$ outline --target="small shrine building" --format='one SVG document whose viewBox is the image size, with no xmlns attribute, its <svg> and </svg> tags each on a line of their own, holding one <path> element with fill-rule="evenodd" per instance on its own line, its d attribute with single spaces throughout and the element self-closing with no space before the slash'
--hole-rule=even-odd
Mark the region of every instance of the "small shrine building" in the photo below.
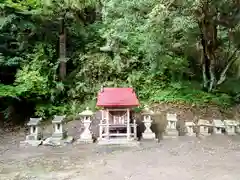
<svg viewBox="0 0 240 180">
<path fill-rule="evenodd" d="M 126 142 L 131 141 L 136 139 L 136 123 L 132 116 L 132 109 L 139 106 L 139 101 L 133 88 L 102 88 L 97 97 L 97 106 L 103 109 L 101 111 L 102 115 L 99 126 L 99 142 L 104 141 L 110 141 L 114 143 L 119 144 L 116 142 Z"/>
</svg>

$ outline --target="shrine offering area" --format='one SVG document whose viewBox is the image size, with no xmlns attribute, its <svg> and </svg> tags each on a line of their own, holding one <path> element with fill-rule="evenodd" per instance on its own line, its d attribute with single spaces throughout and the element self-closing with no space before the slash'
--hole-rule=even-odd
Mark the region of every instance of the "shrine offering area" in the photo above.
<svg viewBox="0 0 240 180">
<path fill-rule="evenodd" d="M 42 118 L 31 118 L 27 124 L 29 131 L 27 134 L 23 132 L 9 135 L 2 133 L 0 151 L 1 154 L 0 159 L 1 164 L 0 169 L 0 180 L 95 180 L 99 179 L 108 180 L 112 179 L 119 180 L 155 180 L 159 179 L 174 180 L 200 180 L 205 179 L 209 180 L 222 179 L 236 180 L 240 179 L 239 171 L 240 151 L 240 124 L 239 120 L 225 119 L 216 119 L 210 120 L 202 119 L 198 119 L 179 121 L 177 113 L 170 113 L 154 112 L 146 106 L 140 114 L 142 118 L 136 120 L 132 108 L 138 105 L 138 101 L 132 88 L 108 88 L 100 90 L 97 105 L 103 108 L 99 112 L 93 112 L 88 108 L 79 114 L 79 119 L 74 121 L 67 122 L 66 116 L 55 115 L 52 120 L 51 125 L 42 124 Z M 116 94 L 119 90 L 127 92 L 127 97 L 123 94 L 114 100 L 113 98 L 108 99 L 106 95 Z M 127 98 L 132 96 L 131 102 Z M 156 120 L 156 116 L 162 118 Z M 140 129 L 141 123 L 144 128 Z M 129 101 L 122 101 L 125 99 Z"/>
<path fill-rule="evenodd" d="M 185 136 L 174 139 L 165 139 L 158 143 L 151 141 L 142 141 L 139 146 L 134 147 L 112 146 L 100 146 L 96 144 L 76 144 L 60 147 L 55 147 L 39 146 L 38 148 L 30 146 L 23 149 L 18 147 L 19 141 L 26 137 L 22 135 L 20 136 L 9 136 L 1 137 L 0 158 L 0 180 L 95 180 L 99 179 L 108 180 L 140 180 L 138 179 L 149 180 L 163 179 L 172 180 L 200 180 L 204 179 L 213 180 L 235 180 L 240 179 L 239 169 L 240 153 L 240 136 L 211 136 L 201 139 L 194 137 Z M 74 128 L 70 134 L 74 135 Z"/>
</svg>

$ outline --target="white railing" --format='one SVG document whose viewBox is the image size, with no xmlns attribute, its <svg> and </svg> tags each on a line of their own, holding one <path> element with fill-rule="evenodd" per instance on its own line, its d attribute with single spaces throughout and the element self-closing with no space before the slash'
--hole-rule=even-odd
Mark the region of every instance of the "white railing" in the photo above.
<svg viewBox="0 0 240 180">
<path fill-rule="evenodd" d="M 105 120 L 101 120 L 99 126 L 99 133 L 100 139 L 102 138 L 114 136 L 121 137 L 128 137 L 128 133 L 127 132 L 125 133 L 112 133 L 109 131 L 113 128 L 126 128 L 127 130 L 127 123 L 121 124 L 108 124 L 104 122 L 106 122 Z M 137 127 L 136 122 L 134 119 L 134 123 L 130 123 L 129 126 L 131 128 L 133 128 L 133 133 L 129 133 L 131 137 L 137 138 Z"/>
</svg>

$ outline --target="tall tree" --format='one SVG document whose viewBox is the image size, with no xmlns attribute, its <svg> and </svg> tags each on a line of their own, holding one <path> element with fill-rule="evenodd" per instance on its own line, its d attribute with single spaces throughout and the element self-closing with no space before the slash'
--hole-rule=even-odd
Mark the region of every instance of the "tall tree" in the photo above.
<svg viewBox="0 0 240 180">
<path fill-rule="evenodd" d="M 203 74 L 204 88 L 210 92 L 226 80 L 227 73 L 233 63 L 238 59 L 238 55 L 240 48 L 240 43 L 234 40 L 236 36 L 239 36 L 240 30 L 239 26 L 240 20 L 240 5 L 239 1 L 232 0 L 232 1 L 221 0 L 217 1 L 207 0 L 199 0 L 196 11 L 198 25 L 200 30 L 201 50 L 201 54 L 202 66 Z"/>
<path fill-rule="evenodd" d="M 59 63 L 60 65 L 59 70 L 59 74 L 60 78 L 63 82 L 64 78 L 65 80 L 67 68 L 66 65 L 67 60 L 66 53 L 66 40 L 67 36 L 66 27 L 66 22 L 67 18 L 72 17 L 73 17 L 80 23 L 84 25 L 84 23 L 86 20 L 85 14 L 85 10 L 88 8 L 95 8 L 96 6 L 97 1 L 93 0 L 86 0 L 88 1 L 82 0 L 62 0 L 58 1 L 52 0 L 42 0 L 46 3 L 44 3 L 45 7 L 45 11 L 43 11 L 47 14 L 50 14 L 51 17 L 56 17 L 60 21 L 59 42 Z"/>
</svg>

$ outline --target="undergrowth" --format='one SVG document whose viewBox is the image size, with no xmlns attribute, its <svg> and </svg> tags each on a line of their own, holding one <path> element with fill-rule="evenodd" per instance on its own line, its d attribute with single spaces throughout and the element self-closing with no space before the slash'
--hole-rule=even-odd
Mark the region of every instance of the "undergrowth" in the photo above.
<svg viewBox="0 0 240 180">
<path fill-rule="evenodd" d="M 148 92 L 144 91 L 140 92 L 143 97 L 146 93 L 149 97 L 143 98 L 150 103 L 184 103 L 198 106 L 203 105 L 216 105 L 222 107 L 228 107 L 233 106 L 234 102 L 233 98 L 229 95 L 225 93 L 217 92 L 211 93 L 205 92 L 203 91 L 199 88 L 194 87 L 191 83 L 174 83 L 169 86 L 165 88 L 149 88 Z"/>
<path fill-rule="evenodd" d="M 234 105 L 235 101 L 233 97 L 226 93 L 220 91 L 212 93 L 208 93 L 201 90 L 201 87 L 198 87 L 191 83 L 187 82 L 183 83 L 177 82 L 175 83 L 170 83 L 168 86 L 164 85 L 154 84 L 146 86 L 143 88 L 136 90 L 137 95 L 140 101 L 141 106 L 139 108 L 135 108 L 135 111 L 139 112 L 143 109 L 145 105 L 149 105 L 159 103 L 172 103 L 181 105 L 184 104 L 194 106 L 207 106 L 211 105 L 226 109 Z M 96 100 L 97 92 L 93 95 L 91 100 L 86 99 L 83 103 L 78 101 L 71 101 L 63 105 L 57 106 L 44 104 L 37 106 L 36 111 L 36 115 L 40 116 L 45 117 L 58 113 L 67 114 L 70 119 L 75 119 L 77 115 L 87 107 L 88 107 L 94 111 L 99 110 L 96 106 Z"/>
</svg>

